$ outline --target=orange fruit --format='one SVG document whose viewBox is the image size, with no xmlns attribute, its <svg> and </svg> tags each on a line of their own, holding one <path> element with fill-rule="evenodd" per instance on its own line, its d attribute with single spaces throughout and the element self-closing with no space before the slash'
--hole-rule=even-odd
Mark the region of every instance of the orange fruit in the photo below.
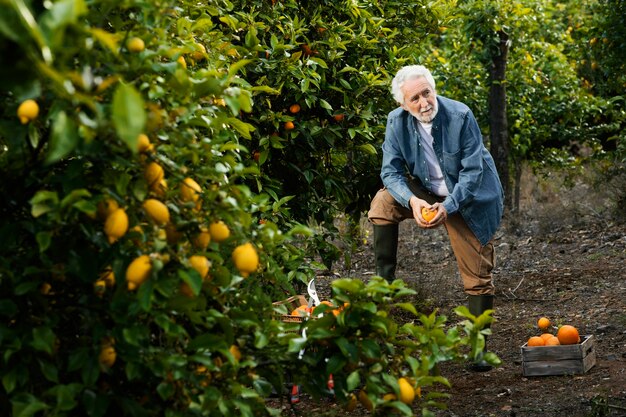
<svg viewBox="0 0 626 417">
<path fill-rule="evenodd" d="M 340 122 L 344 120 L 345 115 L 343 114 L 334 114 L 333 117 L 335 121 Z"/>
<path fill-rule="evenodd" d="M 560 345 L 560 341 L 559 341 L 558 337 L 554 336 L 551 337 L 546 339 L 545 342 L 545 346 L 555 346 Z"/>
<path fill-rule="evenodd" d="M 313 307 L 312 312 L 313 314 L 317 308 L 318 307 L 322 305 L 326 305 L 332 308 L 336 308 L 335 307 L 330 301 L 327 301 L 325 300 L 320 302 L 320 305 Z M 326 310 L 329 311 L 331 310 Z"/>
<path fill-rule="evenodd" d="M 300 305 L 300 306 L 293 310 L 290 315 L 295 316 L 304 316 L 308 315 L 309 311 L 309 309 L 307 305 Z"/>
<path fill-rule="evenodd" d="M 544 339 L 539 336 L 533 336 L 528 339 L 527 346 L 532 347 L 540 346 L 544 346 L 545 344 Z"/>
<path fill-rule="evenodd" d="M 564 325 L 559 328 L 557 333 L 557 337 L 561 345 L 566 345 L 579 343 L 580 339 L 578 330 L 574 326 L 568 325 Z"/>
<path fill-rule="evenodd" d="M 548 329 L 551 324 L 550 320 L 546 317 L 542 317 L 538 320 L 537 325 L 540 328 L 538 329 L 544 330 Z"/>
<path fill-rule="evenodd" d="M 556 337 L 553 334 L 549 333 L 544 333 L 539 336 L 545 341 L 552 337 Z"/>
<path fill-rule="evenodd" d="M 301 109 L 301 106 L 299 104 L 295 103 L 296 104 L 292 104 L 289 108 L 289 111 L 293 114 L 294 114 L 298 113 Z"/>
<path fill-rule="evenodd" d="M 425 221 L 429 223 L 433 220 L 437 213 L 437 210 L 432 210 L 425 207 L 424 206 L 421 210 L 421 214 Z"/>
<path fill-rule="evenodd" d="M 295 127 L 294 123 L 291 121 L 286 121 L 284 125 L 285 130 L 289 131 L 294 129 Z"/>
</svg>

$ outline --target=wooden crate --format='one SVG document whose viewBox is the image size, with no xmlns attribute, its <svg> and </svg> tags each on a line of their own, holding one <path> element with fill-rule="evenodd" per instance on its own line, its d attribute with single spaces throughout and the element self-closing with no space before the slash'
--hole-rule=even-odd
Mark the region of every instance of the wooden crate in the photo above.
<svg viewBox="0 0 626 417">
<path fill-rule="evenodd" d="M 559 375 L 584 374 L 596 364 L 596 355 L 594 347 L 594 339 L 592 335 L 581 336 L 581 343 L 572 345 L 548 346 L 528 347 L 526 343 L 521 347 L 523 374 L 525 376 L 542 376 Z"/>
<path fill-rule="evenodd" d="M 279 301 L 272 304 L 275 305 L 286 305 L 287 311 L 290 312 L 302 305 L 308 305 L 307 298 L 303 295 L 295 295 L 297 296 L 292 296 L 284 300 Z M 280 318 L 283 322 L 300 322 L 304 321 L 305 316 L 297 316 L 288 314 L 286 315 L 281 315 Z"/>
</svg>

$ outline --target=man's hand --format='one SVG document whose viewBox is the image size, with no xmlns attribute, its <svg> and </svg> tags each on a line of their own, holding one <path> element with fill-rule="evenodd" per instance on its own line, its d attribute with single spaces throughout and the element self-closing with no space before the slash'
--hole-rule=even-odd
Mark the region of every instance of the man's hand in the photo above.
<svg viewBox="0 0 626 417">
<path fill-rule="evenodd" d="M 414 217 L 419 227 L 426 228 L 431 228 L 436 227 L 444 223 L 447 218 L 447 212 L 441 203 L 430 204 L 424 200 L 417 198 L 416 196 L 412 196 L 409 202 Z M 422 209 L 424 208 L 436 211 L 436 215 L 430 222 L 426 221 L 422 215 Z"/>
</svg>

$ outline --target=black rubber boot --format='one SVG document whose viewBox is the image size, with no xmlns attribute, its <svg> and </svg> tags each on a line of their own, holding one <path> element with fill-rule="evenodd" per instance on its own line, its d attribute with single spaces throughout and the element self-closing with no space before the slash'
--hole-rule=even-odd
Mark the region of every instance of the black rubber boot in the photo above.
<svg viewBox="0 0 626 417">
<path fill-rule="evenodd" d="M 469 295 L 468 306 L 470 313 L 476 316 L 481 315 L 484 311 L 493 309 L 493 305 L 494 295 Z M 486 372 L 491 370 L 492 366 L 483 359 L 481 354 L 479 358 L 473 363 L 468 366 L 469 370 L 476 372 Z M 485 339 L 485 347 L 483 353 L 487 352 L 487 345 Z"/>
<path fill-rule="evenodd" d="M 376 271 L 376 275 L 383 277 L 390 282 L 394 280 L 397 260 L 398 232 L 399 228 L 398 224 L 391 224 L 389 225 L 373 225 L 374 237 L 374 250 Z"/>
</svg>

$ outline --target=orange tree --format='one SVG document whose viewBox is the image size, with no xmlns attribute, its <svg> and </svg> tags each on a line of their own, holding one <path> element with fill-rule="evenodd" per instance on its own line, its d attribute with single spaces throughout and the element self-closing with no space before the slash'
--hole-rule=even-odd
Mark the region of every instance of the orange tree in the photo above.
<svg viewBox="0 0 626 417">
<path fill-rule="evenodd" d="M 549 0 L 538 0 L 530 2 L 501 2 L 486 0 L 468 0 L 459 3 L 458 19 L 429 36 L 426 48 L 431 52 L 424 61 L 433 68 L 442 94 L 460 98 L 472 108 L 485 132 L 490 131 L 487 99 L 490 83 L 486 76 L 486 68 L 492 67 L 492 60 L 500 58 L 500 34 L 505 33 L 511 41 L 506 68 L 506 105 L 509 142 L 507 160 L 501 166 L 509 165 L 507 177 L 511 178 L 512 209 L 518 209 L 522 168 L 527 164 L 540 168 L 560 167 L 579 168 L 589 157 L 603 159 L 620 143 L 623 120 L 623 109 L 621 97 L 601 97 L 597 81 L 606 75 L 599 66 L 599 55 L 608 56 L 613 44 L 619 52 L 619 42 L 603 41 L 602 24 L 594 24 L 589 11 L 591 6 L 585 2 L 567 5 Z M 619 76 L 609 82 L 614 86 Z M 619 160 L 619 151 L 612 160 Z M 610 166 L 622 167 L 621 163 Z"/>
<path fill-rule="evenodd" d="M 411 377 L 411 387 L 442 381 L 424 379 L 437 362 L 476 354 L 488 316 L 476 322 L 464 310 L 458 312 L 469 320 L 443 334 L 443 319 L 432 316 L 422 325 L 398 325 L 388 313 L 393 306 L 413 310 L 398 300 L 410 292 L 399 283 L 341 281 L 336 288 L 336 303 L 351 303 L 333 324 L 323 317 L 295 329 L 276 318 L 282 312 L 271 303 L 293 293 L 292 282 L 312 279 L 316 265 L 306 251 L 313 233 L 297 222 L 284 204 L 289 197 L 249 157 L 250 143 L 257 141 L 265 163 L 287 138 L 275 142 L 263 117 L 287 117 L 280 111 L 256 110 L 256 103 L 274 99 L 284 80 L 263 83 L 248 73 L 258 58 L 244 57 L 238 39 L 253 39 L 249 30 L 238 29 L 236 22 L 250 17 L 224 2 L 206 5 L 69 0 L 33 5 L 11 0 L 0 18 L 0 48 L 13 65 L 3 67 L 0 119 L 0 166 L 2 170 L 0 236 L 3 252 L 0 262 L 0 378 L 0 414 L 17 416 L 46 415 L 262 415 L 276 413 L 264 401 L 274 391 L 281 394 L 286 375 L 308 375 L 315 385 L 296 378 L 312 395 L 324 395 L 324 380 L 334 373 L 338 399 L 349 402 L 351 392 L 364 382 L 375 406 L 390 406 L 410 414 L 407 404 L 377 398 L 385 389 L 399 391 L 395 376 Z M 370 346 L 365 358 L 354 357 L 354 346 Z M 376 359 L 373 345 L 382 343 L 385 348 Z M 428 354 L 438 345 L 449 354 Z M 301 114 L 312 106 L 303 99 Z M 340 127 L 326 128 L 337 136 Z M 301 132 L 306 141 L 318 140 Z M 306 327 L 309 338 L 299 336 Z"/>
<path fill-rule="evenodd" d="M 369 206 L 370 198 L 379 186 L 380 155 L 378 149 L 384 136 L 385 116 L 395 106 L 389 92 L 390 76 L 400 65 L 417 60 L 416 46 L 422 36 L 437 27 L 438 16 L 446 14 L 450 6 L 443 3 L 436 7 L 399 7 L 397 2 L 273 1 L 233 1 L 233 15 L 220 18 L 222 30 L 233 38 L 236 45 L 231 53 L 252 61 L 243 71 L 244 77 L 255 89 L 255 110 L 243 118 L 256 126 L 250 145 L 250 158 L 258 163 L 261 175 L 251 179 L 252 185 L 273 195 L 291 197 L 284 204 L 289 207 L 291 218 L 321 226 L 326 235 L 317 235 L 316 248 L 328 267 L 340 255 L 335 247 L 327 243 L 334 227 L 333 222 L 337 213 L 347 213 L 354 219 Z M 279 222 L 279 216 L 267 212 L 268 218 Z"/>
</svg>

